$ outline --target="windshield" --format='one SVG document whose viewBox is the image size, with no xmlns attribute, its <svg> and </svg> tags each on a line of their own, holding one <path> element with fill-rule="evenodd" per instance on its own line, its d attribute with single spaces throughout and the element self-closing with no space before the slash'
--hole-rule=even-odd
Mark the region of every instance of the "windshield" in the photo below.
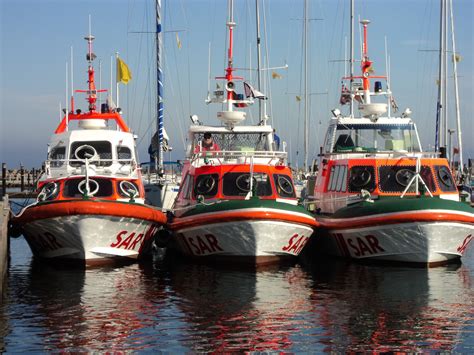
<svg viewBox="0 0 474 355">
<path fill-rule="evenodd" d="M 373 152 L 378 151 L 382 152 L 386 151 L 421 152 L 414 124 L 400 124 L 396 125 L 386 124 L 338 124 L 336 130 L 332 146 L 332 152 Z"/>
</svg>

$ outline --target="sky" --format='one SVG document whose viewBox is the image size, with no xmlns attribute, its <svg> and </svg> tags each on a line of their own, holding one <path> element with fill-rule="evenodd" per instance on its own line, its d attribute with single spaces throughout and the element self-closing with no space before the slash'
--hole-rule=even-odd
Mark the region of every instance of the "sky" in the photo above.
<svg viewBox="0 0 474 355">
<path fill-rule="evenodd" d="M 156 75 L 154 47 L 155 0 L 0 0 L 0 162 L 6 162 L 8 167 L 40 167 L 46 156 L 48 141 L 60 120 L 60 108 L 66 105 L 66 66 L 71 66 L 71 46 L 73 54 L 73 84 L 75 89 L 85 89 L 87 64 L 85 59 L 89 16 L 94 37 L 95 69 L 102 88 L 110 89 L 111 58 L 117 51 L 133 73 L 128 85 L 120 85 L 120 106 L 129 125 L 136 134 L 140 161 L 148 161 L 147 148 L 156 126 Z M 190 114 L 197 114 L 204 124 L 219 125 L 216 115 L 221 105 L 206 105 L 209 77 L 222 76 L 225 69 L 227 0 L 162 0 L 165 126 L 173 149 L 165 158 L 170 160 L 183 159 Z M 391 88 L 400 109 L 410 108 L 419 130 L 424 150 L 431 150 L 434 143 L 437 91 L 439 32 L 439 0 L 355 0 L 355 19 L 370 19 L 368 54 L 374 62 L 375 75 L 384 75 L 387 70 L 385 62 L 389 62 Z M 286 141 L 292 166 L 303 166 L 304 102 L 296 99 L 303 96 L 304 81 L 303 62 L 303 0 L 261 0 L 262 64 L 265 81 L 261 89 L 269 98 L 266 109 L 282 141 Z M 309 148 L 309 161 L 315 158 L 323 141 L 332 109 L 338 107 L 341 79 L 344 75 L 349 33 L 349 0 L 309 0 L 308 35 Z M 459 93 L 464 158 L 474 158 L 474 96 L 472 84 L 474 80 L 474 0 L 453 0 L 456 51 L 463 58 L 458 64 Z M 243 69 L 235 72 L 256 86 L 256 28 L 254 0 L 235 0 L 234 67 Z M 448 128 L 456 129 L 454 110 L 454 86 L 451 72 L 448 87 Z M 257 124 L 258 106 L 254 105 L 248 112 L 247 124 Z M 360 59 L 359 29 L 356 25 L 355 42 L 356 60 Z M 79 94 L 75 94 L 76 107 L 86 109 L 86 102 Z M 452 146 L 458 146 L 454 134 Z M 385 42 L 387 46 L 388 60 L 385 54 Z M 211 91 L 216 87 L 212 80 Z"/>
</svg>

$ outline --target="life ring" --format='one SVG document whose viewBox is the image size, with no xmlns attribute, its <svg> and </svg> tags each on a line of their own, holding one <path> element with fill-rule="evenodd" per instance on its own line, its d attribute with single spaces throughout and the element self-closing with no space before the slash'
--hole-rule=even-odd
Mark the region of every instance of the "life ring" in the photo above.
<svg viewBox="0 0 474 355">
<path fill-rule="evenodd" d="M 415 172 L 411 170 L 407 169 L 400 169 L 395 175 L 395 179 L 398 184 L 402 186 L 406 187 L 415 174 Z"/>
<path fill-rule="evenodd" d="M 91 183 L 95 184 L 95 188 L 94 190 L 89 192 L 87 196 L 93 196 L 98 192 L 99 188 L 99 184 L 96 180 L 90 179 L 89 180 L 89 191 L 90 189 Z M 83 191 L 83 188 L 86 184 L 86 178 L 79 183 L 77 188 L 82 195 L 85 195 L 85 191 Z"/>
<path fill-rule="evenodd" d="M 58 189 L 58 183 L 54 182 L 50 182 L 43 186 L 40 193 L 38 194 L 37 199 L 40 202 L 52 199 L 57 195 Z"/>
<path fill-rule="evenodd" d="M 216 182 L 214 177 L 210 175 L 201 179 L 200 179 L 196 186 L 196 194 L 208 194 L 214 187 Z"/>
<path fill-rule="evenodd" d="M 85 144 L 86 145 L 82 145 L 77 148 L 76 149 L 74 153 L 75 158 L 79 160 L 80 161 L 85 161 L 87 158 L 90 162 L 94 161 L 99 160 L 100 156 L 98 154 L 96 150 L 93 146 Z"/>
<path fill-rule="evenodd" d="M 351 168 L 350 184 L 356 188 L 360 188 L 366 186 L 371 181 L 372 177 L 372 173 L 365 167 L 356 167 L 352 169 Z"/>
<path fill-rule="evenodd" d="M 129 197 L 132 199 L 138 196 L 139 194 L 139 192 L 137 186 L 131 182 L 126 180 L 124 180 L 120 182 L 119 186 L 122 193 L 128 197 Z"/>
<path fill-rule="evenodd" d="M 293 194 L 294 189 L 290 179 L 286 176 L 278 176 L 277 182 L 278 186 L 284 193 L 289 195 Z"/>
<path fill-rule="evenodd" d="M 236 180 L 236 185 L 239 190 L 243 192 L 249 192 L 250 190 L 250 174 L 243 174 L 239 176 L 238 176 Z M 256 180 L 257 179 L 253 178 L 253 186 L 257 185 L 256 184 Z"/>
</svg>

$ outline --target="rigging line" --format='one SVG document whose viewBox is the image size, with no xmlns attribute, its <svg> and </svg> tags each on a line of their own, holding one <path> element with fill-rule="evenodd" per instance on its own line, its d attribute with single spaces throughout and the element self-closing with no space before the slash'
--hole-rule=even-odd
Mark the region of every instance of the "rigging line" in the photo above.
<svg viewBox="0 0 474 355">
<path fill-rule="evenodd" d="M 183 93 L 181 81 L 180 71 L 178 67 L 178 59 L 177 46 L 172 45 L 172 50 L 171 52 L 174 60 L 173 61 L 175 69 L 176 76 L 177 88 L 173 86 L 174 81 L 170 80 L 167 80 L 167 85 L 171 90 L 173 97 L 177 97 L 179 101 L 178 107 L 180 107 L 183 114 L 181 117 L 184 117 L 185 108 L 184 107 Z M 165 70 L 168 69 L 167 72 L 171 74 L 171 70 L 168 64 L 168 51 L 164 51 L 164 66 Z M 173 18 L 169 12 L 168 13 L 170 14 L 166 17 L 168 18 L 169 27 L 172 28 L 173 26 L 172 22 Z M 168 122 L 173 122 L 174 124 L 176 120 L 168 120 Z M 185 145 L 184 140 L 183 142 L 183 148 Z M 168 11 L 171 11 L 168 7 L 167 8 Z M 177 95 L 174 94 L 177 90 Z M 177 117 L 180 117 L 179 112 Z M 166 41 L 164 38 L 163 40 L 165 43 Z M 179 118 L 177 121 L 180 122 Z M 177 112 L 179 110 L 176 108 Z"/>
<path fill-rule="evenodd" d="M 190 33 L 191 32 L 187 31 L 188 36 L 186 43 L 186 47 L 188 55 L 187 56 L 187 64 L 188 84 L 187 86 L 188 90 L 188 94 L 187 92 L 188 100 L 188 110 L 187 114 L 191 114 L 192 110 L 191 109 L 191 96 L 192 98 L 191 91 L 191 71 L 190 54 L 189 56 L 190 50 Z M 188 17 L 186 12 L 186 8 L 183 4 L 183 1 L 181 1 L 181 9 L 185 23 L 185 28 L 189 28 L 189 24 Z M 183 115 L 187 115 L 184 113 L 183 111 Z M 183 140 L 183 145 L 184 143 L 184 138 Z"/>
</svg>

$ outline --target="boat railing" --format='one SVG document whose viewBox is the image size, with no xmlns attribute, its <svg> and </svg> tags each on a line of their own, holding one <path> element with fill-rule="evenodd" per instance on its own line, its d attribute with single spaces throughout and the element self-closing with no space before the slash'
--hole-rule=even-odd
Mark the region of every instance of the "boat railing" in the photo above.
<svg viewBox="0 0 474 355">
<path fill-rule="evenodd" d="M 135 175 L 139 170 L 138 165 L 134 159 L 100 159 L 100 160 L 89 162 L 89 169 L 98 174 L 106 176 L 111 176 L 120 175 L 124 176 Z M 83 160 L 77 159 L 50 159 L 45 161 L 45 172 L 47 176 L 63 176 L 66 174 L 67 176 L 82 175 L 84 174 L 85 164 Z"/>
<path fill-rule="evenodd" d="M 347 151 L 340 151 L 336 152 L 319 154 L 319 156 L 328 156 L 333 158 L 337 158 L 348 155 L 355 155 L 353 156 L 361 155 L 365 157 L 384 156 L 388 158 L 398 158 L 402 157 L 415 158 L 419 157 L 424 158 L 436 158 L 440 156 L 440 152 L 420 152 L 398 151 L 380 151 L 376 150 L 366 151 L 357 151 L 349 150 Z"/>
<path fill-rule="evenodd" d="M 203 162 L 206 163 L 223 165 L 228 164 L 257 164 L 278 165 L 276 164 L 286 165 L 287 161 L 287 152 L 281 151 L 207 151 L 193 154 L 191 158 L 191 163 L 195 165 L 202 165 Z"/>
</svg>

